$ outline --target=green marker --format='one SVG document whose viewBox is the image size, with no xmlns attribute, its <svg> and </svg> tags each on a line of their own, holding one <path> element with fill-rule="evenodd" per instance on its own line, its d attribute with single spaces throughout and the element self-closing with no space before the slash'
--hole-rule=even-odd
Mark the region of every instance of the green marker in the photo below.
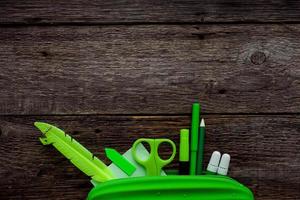
<svg viewBox="0 0 300 200">
<path fill-rule="evenodd" d="M 189 130 L 187 129 L 181 129 L 180 132 L 180 141 L 179 158 L 179 174 L 182 175 L 188 175 L 189 173 Z"/>
<path fill-rule="evenodd" d="M 200 108 L 200 104 L 198 103 L 194 103 L 192 106 L 192 115 L 191 134 L 191 138 L 190 157 L 190 175 L 196 175 L 197 154 L 198 148 L 198 136 L 199 126 Z"/>
<path fill-rule="evenodd" d="M 205 123 L 203 117 L 200 124 L 199 138 L 197 139 L 199 140 L 198 144 L 198 148 L 197 163 L 196 174 L 199 175 L 203 174 L 203 160 L 204 150 L 205 134 Z"/>
<path fill-rule="evenodd" d="M 129 176 L 130 176 L 135 172 L 136 168 L 133 164 L 132 164 L 118 152 L 114 149 L 110 148 L 105 148 L 106 156 L 117 166 L 125 173 Z"/>
</svg>

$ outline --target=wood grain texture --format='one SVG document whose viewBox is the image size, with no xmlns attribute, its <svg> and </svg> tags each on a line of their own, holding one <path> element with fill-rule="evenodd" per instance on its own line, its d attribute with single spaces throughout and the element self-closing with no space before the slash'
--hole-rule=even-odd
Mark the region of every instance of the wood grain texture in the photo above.
<svg viewBox="0 0 300 200">
<path fill-rule="evenodd" d="M 39 0 L 16 1 L 8 0 L 2 0 L 0 3 L 0 23 L 4 24 L 11 23 L 21 23 L 30 24 L 49 23 L 53 24 L 58 23 L 134 23 L 140 22 L 153 23 L 169 23 L 173 22 L 178 23 L 188 22 L 192 23 L 201 22 L 260 22 L 299 22 L 300 12 L 300 2 L 296 0 L 283 1 L 285 0 L 265 1 L 261 0 L 253 1 L 249 0 L 241 1 L 232 0 L 226 1 L 218 0 L 214 1 L 194 0 L 187 1 L 183 0 L 153 1 L 146 0 L 138 1 L 125 1 L 121 0 L 115 1 L 91 0 L 83 0 L 63 1 L 55 2 L 48 0 L 39 1 Z"/>
<path fill-rule="evenodd" d="M 203 113 L 300 113 L 300 73 L 299 69 L 300 57 L 299 25 L 190 25 L 142 25 L 140 26 L 92 26 L 80 27 L 76 26 L 64 27 L 35 27 L 3 28 L 0 33 L 0 63 L 1 67 L 0 82 L 1 93 L 0 98 L 0 114 L 139 114 L 189 114 L 191 103 L 198 99 L 204 105 Z"/>
<path fill-rule="evenodd" d="M 141 137 L 167 137 L 173 139 L 178 145 L 178 133 L 181 128 L 189 128 L 189 116 L 41 116 L 37 117 L 31 116 L 1 116 L 0 121 L 1 130 L 0 141 L 0 199 L 7 199 L 55 199 L 84 199 L 91 187 L 88 179 L 52 147 L 42 146 L 38 140 L 39 132 L 32 125 L 35 120 L 42 120 L 57 125 L 71 135 L 103 160 L 108 163 L 104 156 L 104 147 L 112 147 L 123 153 L 127 150 L 135 139 Z M 299 157 L 300 145 L 300 117 L 296 115 L 269 116 L 263 115 L 205 115 L 207 130 L 205 153 L 205 163 L 207 164 L 210 154 L 215 150 L 230 153 L 232 157 L 230 175 L 252 189 L 257 200 L 266 200 L 277 199 L 294 200 L 300 198 L 299 174 L 300 166 Z M 174 169 L 178 166 L 177 161 L 171 165 Z"/>
</svg>

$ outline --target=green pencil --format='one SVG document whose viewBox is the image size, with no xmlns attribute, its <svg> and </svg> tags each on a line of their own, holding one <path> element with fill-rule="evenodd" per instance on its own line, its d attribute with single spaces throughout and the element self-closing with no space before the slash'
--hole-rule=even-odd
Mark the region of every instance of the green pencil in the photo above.
<svg viewBox="0 0 300 200">
<path fill-rule="evenodd" d="M 203 174 L 203 161 L 204 151 L 205 135 L 205 123 L 203 117 L 200 124 L 200 128 L 198 140 L 198 148 L 197 163 L 196 174 L 199 175 Z"/>
<path fill-rule="evenodd" d="M 191 137 L 190 158 L 190 175 L 196 175 L 197 154 L 198 146 L 198 136 L 199 126 L 200 108 L 200 104 L 198 103 L 194 103 L 192 106 L 192 114 L 191 133 Z"/>
</svg>

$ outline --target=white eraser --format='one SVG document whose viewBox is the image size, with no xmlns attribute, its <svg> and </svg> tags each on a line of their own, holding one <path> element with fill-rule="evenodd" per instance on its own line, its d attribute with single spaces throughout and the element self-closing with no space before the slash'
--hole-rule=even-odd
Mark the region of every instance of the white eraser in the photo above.
<svg viewBox="0 0 300 200">
<path fill-rule="evenodd" d="M 217 173 L 221 175 L 227 175 L 229 167 L 230 161 L 230 155 L 228 154 L 223 154 L 219 165 Z"/>
<path fill-rule="evenodd" d="M 209 171 L 215 173 L 217 172 L 221 156 L 221 153 L 217 151 L 214 151 L 210 159 L 209 163 L 207 167 L 207 171 Z"/>
</svg>

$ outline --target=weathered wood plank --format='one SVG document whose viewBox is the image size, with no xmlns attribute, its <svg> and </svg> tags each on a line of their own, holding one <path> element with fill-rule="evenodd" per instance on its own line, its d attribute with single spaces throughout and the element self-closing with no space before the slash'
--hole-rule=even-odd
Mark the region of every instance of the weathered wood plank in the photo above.
<svg viewBox="0 0 300 200">
<path fill-rule="evenodd" d="M 81 0 L 65 1 L 54 2 L 49 0 L 40 1 L 36 0 L 18 1 L 2 0 L 0 3 L 0 23 L 25 23 L 29 24 L 46 23 L 68 23 L 72 22 L 79 23 L 112 23 L 145 22 L 149 23 L 162 22 L 247 22 L 279 22 L 294 21 L 299 22 L 300 14 L 300 3 L 296 0 L 286 1 L 282 0 L 268 1 L 259 0 L 255 1 L 248 0 L 242 1 L 230 0 L 232 1 L 207 1 L 201 0 L 183 1 L 150 1 L 146 0 L 140 1 L 109 1 L 89 0 L 85 1 Z"/>
<path fill-rule="evenodd" d="M 34 27 L 2 28 L 0 35 L 0 64 L 1 68 L 0 81 L 1 94 L 0 99 L 0 114 L 148 114 L 161 113 L 168 114 L 189 113 L 191 103 L 198 99 L 204 104 L 203 113 L 300 113 L 300 73 L 299 69 L 300 57 L 299 25 L 246 25 L 242 26 L 230 25 L 221 26 L 163 25 L 161 26 L 152 26 L 46 27 Z"/>
<path fill-rule="evenodd" d="M 106 162 L 103 152 L 104 147 L 113 147 L 123 153 L 137 137 L 169 137 L 178 143 L 178 133 L 181 128 L 189 127 L 189 116 L 47 116 L 36 117 L 28 116 L 15 117 L 11 116 L 1 117 L 0 118 L 1 132 L 0 139 L 0 199 L 7 199 L 58 199 L 84 199 L 91 186 L 85 176 L 74 167 L 53 148 L 42 146 L 38 140 L 39 132 L 33 128 L 32 123 L 37 120 L 41 120 L 55 124 L 63 129 Z M 207 127 L 207 134 L 205 152 L 205 163 L 207 163 L 210 155 L 214 150 L 231 153 L 232 157 L 230 175 L 248 186 L 254 191 L 257 200 L 269 200 L 273 199 L 292 200 L 300 198 L 299 184 L 300 180 L 299 172 L 300 168 L 300 162 L 299 157 L 300 145 L 300 117 L 296 115 L 267 116 L 259 115 L 205 115 Z M 173 163 L 173 167 L 177 168 L 177 163 Z"/>
</svg>

